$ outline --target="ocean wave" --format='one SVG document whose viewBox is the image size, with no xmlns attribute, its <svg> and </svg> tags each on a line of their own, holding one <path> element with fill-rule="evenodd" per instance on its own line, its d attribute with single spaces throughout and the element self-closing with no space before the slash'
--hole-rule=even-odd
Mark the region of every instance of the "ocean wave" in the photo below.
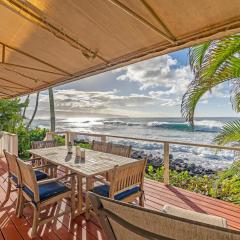
<svg viewBox="0 0 240 240">
<path fill-rule="evenodd" d="M 210 121 L 204 120 L 202 121 L 196 121 L 194 127 L 194 128 L 187 123 L 186 122 L 182 123 L 178 122 L 157 122 L 159 121 L 148 122 L 147 125 L 149 127 L 161 128 L 166 129 L 173 129 L 183 131 L 192 131 L 211 132 L 218 132 L 222 126 L 222 123 L 217 121 L 213 121 L 209 120 Z"/>
</svg>

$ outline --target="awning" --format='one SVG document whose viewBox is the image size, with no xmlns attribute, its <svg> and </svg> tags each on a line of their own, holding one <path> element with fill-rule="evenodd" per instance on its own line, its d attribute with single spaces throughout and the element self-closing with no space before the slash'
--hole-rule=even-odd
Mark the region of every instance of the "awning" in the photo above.
<svg viewBox="0 0 240 240">
<path fill-rule="evenodd" d="M 22 95 L 45 89 L 51 86 L 57 85 L 79 79 L 167 53 L 197 44 L 207 40 L 214 39 L 240 32 L 240 0 L 234 0 L 149 0 L 0 0 L 0 98 L 8 98 Z"/>
</svg>

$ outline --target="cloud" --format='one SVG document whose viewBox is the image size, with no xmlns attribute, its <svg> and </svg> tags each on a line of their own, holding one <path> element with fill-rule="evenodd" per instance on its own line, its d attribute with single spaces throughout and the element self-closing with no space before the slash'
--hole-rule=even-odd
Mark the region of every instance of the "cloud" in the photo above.
<svg viewBox="0 0 240 240">
<path fill-rule="evenodd" d="M 169 55 L 165 55 L 160 57 L 127 66 L 117 71 L 121 74 L 116 80 L 123 81 L 128 81 L 135 82 L 139 83 L 141 90 L 145 90 L 154 87 L 161 86 L 165 88 L 162 92 L 163 95 L 168 95 L 176 93 L 181 92 L 181 93 L 185 91 L 187 86 L 193 78 L 191 71 L 189 66 L 178 66 L 178 62 Z"/>
<path fill-rule="evenodd" d="M 120 95 L 117 90 L 105 91 L 82 91 L 74 89 L 63 89 L 59 90 L 55 90 L 54 92 L 55 108 L 57 113 L 62 116 L 81 115 L 99 115 L 132 116 L 136 114 L 141 115 L 142 114 L 141 109 L 150 105 L 155 105 L 158 99 L 153 96 L 141 94 L 135 94 L 133 93 L 127 96 Z M 40 96 L 38 112 L 41 116 L 49 114 L 49 102 L 48 95 L 44 91 Z M 29 110 L 33 110 L 35 103 L 34 96 L 32 96 L 31 104 Z"/>
</svg>

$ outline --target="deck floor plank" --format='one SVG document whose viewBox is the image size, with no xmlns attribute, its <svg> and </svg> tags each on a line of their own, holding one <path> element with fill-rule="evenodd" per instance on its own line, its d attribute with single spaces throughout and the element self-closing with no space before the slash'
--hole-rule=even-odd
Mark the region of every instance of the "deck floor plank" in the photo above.
<svg viewBox="0 0 240 240">
<path fill-rule="evenodd" d="M 223 217 L 227 219 L 230 228 L 240 230 L 240 206 L 227 202 L 205 196 L 185 190 L 170 186 L 168 187 L 161 183 L 149 179 L 145 179 L 144 189 L 146 198 L 145 207 L 151 209 L 159 211 L 165 204 L 168 204 L 180 207 L 186 209 L 190 209 L 195 211 Z M 103 235 L 101 229 L 96 220 L 86 221 L 83 215 L 78 217 L 73 221 L 70 221 L 70 216 L 67 214 L 60 217 L 54 222 L 46 224 L 38 229 L 38 233 L 37 240 L 61 240 L 65 239 L 70 240 L 106 240 Z M 24 209 L 24 217 L 20 218 L 16 218 L 14 211 L 16 197 L 16 193 L 12 193 L 9 201 L 4 205 L 6 206 L 0 208 L 0 240 L 30 240 L 30 236 L 29 234 L 32 222 L 32 210 L 29 206 Z M 0 204 L 4 200 L 7 184 L 4 180 L 7 176 L 6 171 L 6 162 L 2 159 L 0 159 Z M 57 205 L 57 209 L 49 208 L 41 216 L 49 215 L 50 211 L 62 211 L 69 207 L 69 204 L 66 200 Z"/>
</svg>

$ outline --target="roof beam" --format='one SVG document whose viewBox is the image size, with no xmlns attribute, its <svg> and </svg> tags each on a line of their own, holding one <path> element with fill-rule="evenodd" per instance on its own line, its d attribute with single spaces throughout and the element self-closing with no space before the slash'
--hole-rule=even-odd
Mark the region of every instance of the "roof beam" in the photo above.
<svg viewBox="0 0 240 240">
<path fill-rule="evenodd" d="M 36 7 L 29 2 L 24 0 L 24 4 L 22 1 L 16 0 L 5 0 L 9 3 L 3 3 L 4 6 L 13 11 L 20 16 L 23 17 L 32 23 L 37 25 L 43 28 L 51 33 L 56 37 L 66 42 L 71 46 L 79 50 L 81 50 L 82 55 L 86 57 L 87 58 L 93 58 L 97 57 L 101 60 L 108 64 L 109 63 L 105 58 L 98 54 L 98 52 L 96 49 L 95 51 L 87 47 L 83 44 L 81 43 L 69 33 L 68 34 L 66 30 L 64 30 L 62 26 L 59 27 L 49 21 L 42 11 L 41 11 Z"/>
<path fill-rule="evenodd" d="M 5 47 L 15 51 L 23 55 L 33 59 L 47 66 L 52 68 L 65 74 L 69 76 L 71 76 L 71 74 L 66 71 L 55 66 L 49 63 L 45 62 L 45 61 L 38 58 L 32 55 L 21 50 L 11 46 L 2 42 L 0 42 L 0 44 L 5 46 Z"/>
<path fill-rule="evenodd" d="M 150 5 L 150 4 L 147 3 L 146 0 L 140 0 L 142 3 L 148 10 L 151 14 L 163 28 L 170 37 L 176 41 L 176 38 L 175 37 L 164 22 L 161 19 L 156 12 Z"/>
<path fill-rule="evenodd" d="M 15 85 L 19 86 L 27 90 L 29 90 L 33 91 L 35 89 L 30 88 L 19 83 L 17 83 L 14 81 L 13 81 L 0 77 L 0 81 L 4 81 L 12 84 Z"/>
<path fill-rule="evenodd" d="M 46 82 L 48 81 L 38 79 L 25 74 L 9 68 L 4 65 L 5 64 L 0 64 L 1 67 L 5 70 L 16 74 L 20 76 L 31 80 L 35 82 L 35 83 L 40 81 L 41 82 L 49 84 L 48 83 L 50 82 Z"/>
<path fill-rule="evenodd" d="M 175 43 L 175 39 L 170 36 L 169 36 L 156 27 L 151 23 L 147 20 L 129 8 L 119 1 L 117 0 L 108 0 L 108 1 L 116 6 L 129 15 L 133 18 L 137 20 L 152 30 L 157 33 L 162 37 L 166 39 L 168 41 L 173 44 Z"/>
<path fill-rule="evenodd" d="M 26 69 L 31 70 L 38 71 L 40 72 L 53 74 L 63 76 L 68 76 L 68 75 L 60 73 L 50 71 L 36 68 L 26 66 L 17 64 L 9 63 L 5 62 L 2 64 L 12 66 L 14 67 Z"/>
</svg>

